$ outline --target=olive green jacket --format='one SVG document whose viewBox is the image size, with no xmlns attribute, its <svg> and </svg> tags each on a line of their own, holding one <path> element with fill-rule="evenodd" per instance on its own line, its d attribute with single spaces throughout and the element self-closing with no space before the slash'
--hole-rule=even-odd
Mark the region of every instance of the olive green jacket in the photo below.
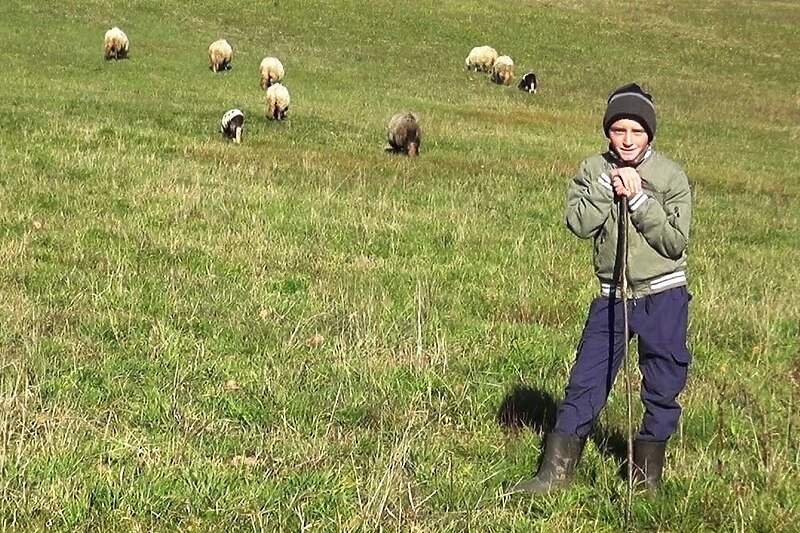
<svg viewBox="0 0 800 533">
<path fill-rule="evenodd" d="M 646 156 L 636 168 L 643 180 L 643 192 L 629 200 L 628 256 L 627 273 L 629 296 L 639 297 L 687 284 L 686 271 L 687 249 L 691 219 L 691 193 L 687 176 L 678 165 L 649 147 Z M 617 252 L 619 225 L 619 203 L 613 192 L 610 175 L 612 169 L 621 165 L 612 151 L 592 156 L 583 161 L 576 176 L 570 181 L 567 194 L 565 217 L 568 228 L 580 238 L 593 239 L 595 273 L 601 284 L 601 294 L 607 295 L 616 290 L 617 272 Z"/>
</svg>

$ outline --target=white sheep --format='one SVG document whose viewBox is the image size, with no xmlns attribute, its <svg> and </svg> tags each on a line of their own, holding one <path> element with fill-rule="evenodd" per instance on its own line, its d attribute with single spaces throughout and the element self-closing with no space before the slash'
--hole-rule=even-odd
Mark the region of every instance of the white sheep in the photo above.
<svg viewBox="0 0 800 533">
<path fill-rule="evenodd" d="M 220 131 L 226 138 L 231 139 L 237 144 L 241 142 L 241 138 L 244 126 L 244 113 L 239 109 L 230 109 L 223 116 L 220 123 Z"/>
<path fill-rule="evenodd" d="M 387 138 L 388 142 L 385 148 L 386 152 L 406 153 L 409 157 L 414 157 L 418 155 L 421 144 L 422 133 L 417 115 L 412 112 L 401 112 L 392 116 L 389 122 L 387 130 Z"/>
<path fill-rule="evenodd" d="M 497 50 L 489 46 L 473 47 L 465 61 L 465 67 L 467 70 L 471 70 L 487 72 L 491 70 L 494 63 L 498 56 Z"/>
<path fill-rule="evenodd" d="M 276 120 L 284 120 L 289 110 L 290 100 L 290 96 L 286 87 L 280 83 L 275 83 L 266 89 L 267 117 Z"/>
<path fill-rule="evenodd" d="M 107 31 L 104 36 L 104 56 L 106 60 L 115 59 L 123 59 L 128 56 L 130 44 L 128 37 L 120 28 L 115 26 Z"/>
<path fill-rule="evenodd" d="M 211 43 L 208 49 L 209 61 L 210 67 L 215 73 L 224 70 L 229 70 L 231 61 L 232 61 L 233 49 L 226 39 L 220 39 Z"/>
<path fill-rule="evenodd" d="M 284 76 L 284 68 L 281 61 L 274 57 L 265 57 L 261 62 L 259 67 L 260 77 L 260 83 L 262 90 L 265 90 L 272 85 L 283 80 Z"/>
<path fill-rule="evenodd" d="M 509 85 L 514 77 L 514 63 L 511 57 L 504 55 L 497 57 L 492 68 L 491 80 L 498 84 Z"/>
</svg>

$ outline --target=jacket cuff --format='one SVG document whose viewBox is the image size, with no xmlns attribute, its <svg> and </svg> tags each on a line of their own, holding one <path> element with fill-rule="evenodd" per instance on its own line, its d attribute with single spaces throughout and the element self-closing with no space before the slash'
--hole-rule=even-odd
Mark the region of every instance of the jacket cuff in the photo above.
<svg viewBox="0 0 800 533">
<path fill-rule="evenodd" d="M 629 211 L 632 213 L 645 204 L 648 197 L 644 192 L 640 192 L 633 197 L 629 199 L 628 206 Z"/>
</svg>

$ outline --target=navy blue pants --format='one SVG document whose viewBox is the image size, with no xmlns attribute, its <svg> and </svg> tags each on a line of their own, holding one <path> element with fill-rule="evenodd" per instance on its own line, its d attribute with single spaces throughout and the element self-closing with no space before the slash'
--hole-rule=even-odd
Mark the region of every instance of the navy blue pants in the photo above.
<svg viewBox="0 0 800 533">
<path fill-rule="evenodd" d="M 639 346 L 639 366 L 642 376 L 641 397 L 645 410 L 640 430 L 636 439 L 665 442 L 676 430 L 681 410 L 676 398 L 685 387 L 691 355 L 687 348 L 688 303 L 690 299 L 686 286 L 672 288 L 660 293 L 628 301 L 630 338 L 638 334 Z M 622 301 L 613 297 L 601 296 L 592 301 L 563 402 L 560 406 L 554 431 L 584 437 L 588 435 L 595 420 L 605 404 L 623 359 L 624 327 Z"/>
</svg>

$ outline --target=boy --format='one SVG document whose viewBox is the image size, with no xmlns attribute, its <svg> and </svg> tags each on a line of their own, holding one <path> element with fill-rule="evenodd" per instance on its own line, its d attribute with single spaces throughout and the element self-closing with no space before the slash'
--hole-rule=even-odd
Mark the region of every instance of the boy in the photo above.
<svg viewBox="0 0 800 533">
<path fill-rule="evenodd" d="M 594 241 L 594 268 L 600 284 L 600 295 L 592 301 L 575 361 L 553 431 L 547 436 L 542 464 L 536 476 L 517 485 L 515 491 L 543 493 L 570 485 L 585 442 L 596 418 L 604 406 L 622 361 L 624 342 L 621 290 L 618 286 L 618 239 L 620 198 L 627 198 L 629 215 L 627 277 L 630 334 L 639 336 L 639 366 L 642 376 L 641 397 L 645 410 L 641 426 L 634 444 L 634 470 L 636 482 L 654 491 L 661 480 L 667 441 L 676 429 L 681 410 L 676 398 L 685 386 L 691 356 L 686 344 L 689 294 L 686 287 L 686 253 L 691 217 L 691 195 L 687 176 L 679 166 L 652 148 L 656 127 L 656 114 L 652 97 L 635 84 L 628 84 L 611 92 L 603 120 L 604 132 L 610 143 L 608 151 L 584 160 L 576 177 L 570 182 L 567 194 L 566 223 L 575 236 Z"/>
</svg>

